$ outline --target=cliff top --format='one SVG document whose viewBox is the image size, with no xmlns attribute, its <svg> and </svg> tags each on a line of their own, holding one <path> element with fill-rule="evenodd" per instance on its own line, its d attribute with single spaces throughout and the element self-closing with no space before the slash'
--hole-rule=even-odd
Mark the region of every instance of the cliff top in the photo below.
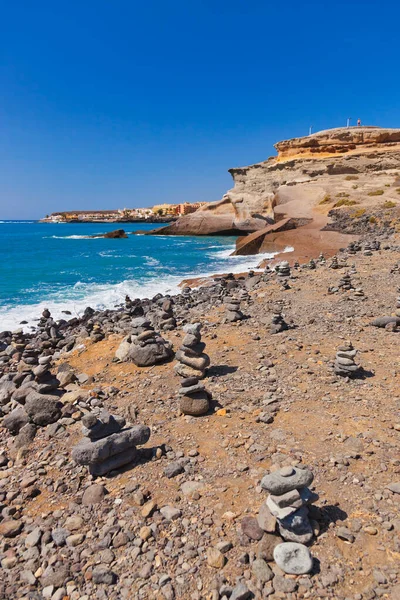
<svg viewBox="0 0 400 600">
<path fill-rule="evenodd" d="M 372 126 L 334 128 L 317 132 L 308 136 L 294 138 L 278 142 L 274 146 L 278 152 L 278 160 L 288 158 L 294 158 L 298 156 L 305 158 L 308 156 L 319 155 L 328 156 L 334 154 L 342 154 L 350 151 L 377 148 L 383 148 L 394 145 L 400 144 L 400 129 L 396 128 L 384 128 Z"/>
</svg>

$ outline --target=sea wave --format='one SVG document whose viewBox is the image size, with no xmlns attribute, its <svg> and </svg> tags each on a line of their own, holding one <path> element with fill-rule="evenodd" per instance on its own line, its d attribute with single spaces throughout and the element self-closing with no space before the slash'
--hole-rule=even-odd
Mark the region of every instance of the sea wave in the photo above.
<svg viewBox="0 0 400 600">
<path fill-rule="evenodd" d="M 234 246 L 209 253 L 208 265 L 204 264 L 204 270 L 185 272 L 180 271 L 176 274 L 166 274 L 171 268 L 165 267 L 156 258 L 149 256 L 142 256 L 148 265 L 154 268 L 154 276 L 150 279 L 127 279 L 115 284 L 78 281 L 72 286 L 64 286 L 54 291 L 46 290 L 46 300 L 33 304 L 0 307 L 0 330 L 14 330 L 22 327 L 26 332 L 35 326 L 44 308 L 48 308 L 55 319 L 71 318 L 62 312 L 68 310 L 75 316 L 82 315 L 86 307 L 90 306 L 96 310 L 101 310 L 114 307 L 122 302 L 127 294 L 132 298 L 139 298 L 152 297 L 158 293 L 167 294 L 177 294 L 180 290 L 179 285 L 183 280 L 196 278 L 204 279 L 218 273 L 241 273 L 252 269 L 256 269 L 262 260 L 274 258 L 277 253 L 271 253 L 248 256 L 230 256 L 234 248 Z M 291 252 L 294 248 L 288 247 L 283 252 Z M 160 269 L 164 270 L 162 276 L 156 271 Z M 26 321 L 26 324 L 21 325 L 21 321 Z"/>
<path fill-rule="evenodd" d="M 93 236 L 85 235 L 78 235 L 62 236 L 58 236 L 55 235 L 51 236 L 44 236 L 43 240 L 44 239 L 103 239 L 101 238 L 94 238 Z"/>
</svg>

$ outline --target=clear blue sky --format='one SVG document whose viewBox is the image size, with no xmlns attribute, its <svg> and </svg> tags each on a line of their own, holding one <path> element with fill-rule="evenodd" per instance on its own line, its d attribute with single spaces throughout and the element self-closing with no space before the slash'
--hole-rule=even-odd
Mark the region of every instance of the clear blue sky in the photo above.
<svg viewBox="0 0 400 600">
<path fill-rule="evenodd" d="M 397 1 L 277 2 L 262 0 L 146 0 L 70 0 L 66 2 L 21 0 L 15 3 L 2 1 L 0 33 L 0 219 L 33 218 L 58 210 L 144 206 L 159 202 L 206 201 L 219 199 L 232 183 L 226 169 L 264 160 L 273 153 L 272 144 L 281 139 L 307 134 L 311 123 L 315 130 L 344 125 L 347 117 L 360 118 L 366 124 L 400 127 L 398 26 L 400 11 Z"/>
</svg>

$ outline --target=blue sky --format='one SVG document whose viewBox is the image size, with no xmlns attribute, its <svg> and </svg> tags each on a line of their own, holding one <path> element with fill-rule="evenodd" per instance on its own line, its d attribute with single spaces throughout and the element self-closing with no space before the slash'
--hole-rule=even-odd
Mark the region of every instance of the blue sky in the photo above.
<svg viewBox="0 0 400 600">
<path fill-rule="evenodd" d="M 400 9 L 396 2 L 277 2 L 238 0 L 196 0 L 186 1 L 87 0 L 63 2 L 21 0 L 15 3 L 3 2 L 0 29 L 0 219 L 37 218 L 56 210 L 147 206 L 158 202 L 207 201 L 219 199 L 232 183 L 227 169 L 263 160 L 273 153 L 272 144 L 281 139 L 307 134 L 311 124 L 315 130 L 344 125 L 347 117 L 360 118 L 366 124 L 400 127 L 398 22 Z"/>
</svg>

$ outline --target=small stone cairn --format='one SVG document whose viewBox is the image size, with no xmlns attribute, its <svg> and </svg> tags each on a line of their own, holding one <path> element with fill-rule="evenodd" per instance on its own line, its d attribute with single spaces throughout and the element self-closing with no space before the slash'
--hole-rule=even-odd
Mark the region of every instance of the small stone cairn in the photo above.
<svg viewBox="0 0 400 600">
<path fill-rule="evenodd" d="M 272 516 L 276 518 L 279 533 L 285 541 L 306 544 L 312 540 L 314 535 L 313 528 L 310 522 L 308 509 L 307 507 L 318 499 L 318 495 L 312 492 L 309 487 L 313 481 L 313 474 L 311 470 L 294 467 L 282 467 L 279 471 L 275 471 L 264 476 L 261 482 L 261 487 L 269 493 L 266 503 L 266 507 Z"/>
<path fill-rule="evenodd" d="M 322 265 L 326 264 L 326 260 L 324 254 L 321 252 L 318 258 L 318 262 Z"/>
<path fill-rule="evenodd" d="M 170 359 L 173 355 L 173 351 L 170 343 L 165 340 L 160 334 L 156 333 L 149 320 L 145 317 L 138 317 L 132 320 L 132 333 L 123 340 L 116 352 L 115 358 L 122 362 L 131 361 L 136 365 L 140 367 L 150 366 L 164 362 Z"/>
<path fill-rule="evenodd" d="M 226 310 L 225 317 L 226 322 L 235 322 L 243 320 L 244 316 L 240 309 L 240 300 L 234 298 L 230 296 L 226 296 L 224 301 Z"/>
<path fill-rule="evenodd" d="M 343 291 L 349 291 L 354 289 L 353 282 L 352 284 L 351 276 L 349 273 L 345 273 L 340 280 L 338 284 L 339 289 Z"/>
<path fill-rule="evenodd" d="M 176 327 L 176 320 L 174 316 L 173 309 L 173 303 L 171 299 L 167 298 L 168 299 L 164 299 L 161 305 L 161 311 L 159 325 L 161 331 L 173 331 Z"/>
<path fill-rule="evenodd" d="M 313 258 L 311 258 L 307 264 L 306 267 L 310 270 L 315 270 L 316 268 L 316 264 Z"/>
<path fill-rule="evenodd" d="M 138 455 L 137 446 L 146 443 L 150 437 L 150 428 L 141 424 L 124 429 L 126 420 L 122 417 L 110 415 L 105 409 L 97 416 L 91 412 L 82 418 L 82 432 L 85 438 L 72 449 L 72 458 L 77 463 L 88 467 L 90 473 L 94 476 L 102 476 L 135 460 Z"/>
<path fill-rule="evenodd" d="M 352 345 L 351 341 L 346 341 L 343 345 L 338 348 L 336 355 L 334 366 L 334 370 L 336 374 L 342 377 L 351 377 L 358 373 L 361 369 L 359 365 L 356 364 L 354 359 L 358 351 Z"/>
<path fill-rule="evenodd" d="M 210 359 L 208 355 L 204 353 L 205 347 L 205 343 L 201 341 L 201 323 L 195 323 L 193 324 L 188 324 L 183 327 L 185 334 L 182 345 L 176 354 L 176 359 L 180 362 L 174 368 L 175 372 L 180 376 L 186 378 L 194 377 L 198 379 L 204 379 L 206 370 L 210 364 Z"/>
<path fill-rule="evenodd" d="M 339 264 L 338 259 L 336 255 L 335 254 L 332 258 L 331 262 L 329 266 L 329 268 L 333 269 L 337 269 L 339 268 Z"/>
<path fill-rule="evenodd" d="M 282 261 L 274 267 L 278 277 L 285 278 L 286 278 L 290 277 L 291 273 L 290 266 L 288 261 Z"/>
<path fill-rule="evenodd" d="M 273 314 L 270 329 L 271 334 L 276 334 L 288 329 L 288 326 L 283 317 L 282 312 L 282 307 L 277 304 L 273 306 Z"/>
</svg>

